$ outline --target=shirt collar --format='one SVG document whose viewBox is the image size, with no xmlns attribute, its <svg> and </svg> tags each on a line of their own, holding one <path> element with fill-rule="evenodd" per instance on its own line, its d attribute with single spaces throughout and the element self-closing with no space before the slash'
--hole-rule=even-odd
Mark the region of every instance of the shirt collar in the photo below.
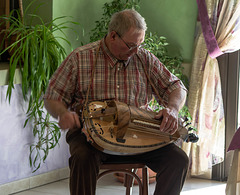
<svg viewBox="0 0 240 195">
<path fill-rule="evenodd" d="M 106 35 L 101 41 L 103 52 L 106 58 L 109 59 L 110 64 L 113 68 L 117 63 L 123 63 L 123 64 L 125 67 L 129 64 L 130 58 L 127 60 L 119 60 L 110 52 L 105 43 L 105 39 Z"/>
</svg>

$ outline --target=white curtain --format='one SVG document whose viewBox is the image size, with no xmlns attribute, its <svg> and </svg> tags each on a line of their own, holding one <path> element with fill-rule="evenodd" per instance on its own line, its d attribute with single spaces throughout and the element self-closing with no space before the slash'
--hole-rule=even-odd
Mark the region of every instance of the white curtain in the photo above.
<svg viewBox="0 0 240 195">
<path fill-rule="evenodd" d="M 196 43 L 191 74 L 188 101 L 188 107 L 193 118 L 192 123 L 197 128 L 199 137 L 198 143 L 192 144 L 184 144 L 183 146 L 184 150 L 188 153 L 191 158 L 191 175 L 196 176 L 207 175 L 213 164 L 222 162 L 224 157 L 225 144 L 225 120 L 224 115 L 220 76 L 218 62 L 216 58 L 211 58 L 208 54 L 206 43 L 200 26 L 196 39 Z M 209 18 L 211 22 L 212 29 L 215 35 L 220 50 L 224 53 L 232 52 L 240 49 L 240 0 L 206 0 L 207 12 Z"/>
</svg>

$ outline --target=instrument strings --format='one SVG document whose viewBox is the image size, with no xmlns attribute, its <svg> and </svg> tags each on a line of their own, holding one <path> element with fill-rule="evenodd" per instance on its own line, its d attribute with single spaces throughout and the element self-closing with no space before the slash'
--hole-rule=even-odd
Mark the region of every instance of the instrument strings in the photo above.
<svg viewBox="0 0 240 195">
<path fill-rule="evenodd" d="M 129 131 L 133 131 L 143 133 L 148 133 L 144 135 L 141 135 L 141 137 L 147 137 L 145 138 L 152 136 L 150 135 L 154 135 L 160 138 L 166 138 L 177 139 L 178 137 L 179 136 L 168 134 L 170 133 L 161 132 L 159 128 L 158 130 L 154 129 L 151 130 L 147 129 L 140 129 L 132 128 L 128 128 Z M 110 128 L 109 125 L 101 125 L 100 129 L 101 128 Z M 160 128 L 160 126 L 158 127 Z"/>
</svg>

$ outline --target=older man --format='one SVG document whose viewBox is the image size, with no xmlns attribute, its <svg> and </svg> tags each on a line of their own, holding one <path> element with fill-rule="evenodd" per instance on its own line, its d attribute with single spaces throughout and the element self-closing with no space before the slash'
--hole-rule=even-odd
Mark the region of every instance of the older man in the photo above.
<svg viewBox="0 0 240 195">
<path fill-rule="evenodd" d="M 78 115 L 73 110 L 87 101 L 91 101 L 113 99 L 131 105 L 138 107 L 144 106 L 151 100 L 153 95 L 155 95 L 144 71 L 143 64 L 146 68 L 150 78 L 160 97 L 160 99 L 156 97 L 160 103 L 164 103 L 166 106 L 163 110 L 159 112 L 156 118 L 163 118 L 159 131 L 168 132 L 172 134 L 177 130 L 178 122 L 178 112 L 184 104 L 186 96 L 186 90 L 181 81 L 167 70 L 163 64 L 151 53 L 143 48 L 143 44 L 145 36 L 146 26 L 145 20 L 139 13 L 134 10 L 124 10 L 114 14 L 111 19 L 109 26 L 108 34 L 101 40 L 75 49 L 63 62 L 53 75 L 47 91 L 45 95 L 45 107 L 51 115 L 59 120 L 59 126 L 64 130 L 68 130 L 66 138 L 68 144 L 69 144 L 71 156 L 69 160 L 70 174 L 70 190 L 72 195 L 91 195 L 95 194 L 98 173 L 100 164 L 105 161 L 143 162 L 156 173 L 156 182 L 155 195 L 175 195 L 179 194 L 184 183 L 188 168 L 188 158 L 182 150 L 173 144 L 170 144 L 162 148 L 152 151 L 135 155 L 112 155 L 104 153 L 96 149 L 89 143 L 88 136 L 85 136 L 86 130 L 81 127 Z M 95 68 L 93 76 L 91 74 Z"/>
</svg>

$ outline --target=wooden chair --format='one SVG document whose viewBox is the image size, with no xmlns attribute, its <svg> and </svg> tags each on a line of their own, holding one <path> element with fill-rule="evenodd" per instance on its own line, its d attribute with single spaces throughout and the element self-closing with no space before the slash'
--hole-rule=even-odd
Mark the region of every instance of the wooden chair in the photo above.
<svg viewBox="0 0 240 195">
<path fill-rule="evenodd" d="M 120 172 L 125 173 L 124 178 L 124 185 L 126 188 L 126 195 L 131 195 L 132 193 L 132 188 L 134 180 L 135 178 L 137 182 L 139 187 L 139 194 L 142 195 L 148 195 L 148 185 L 149 181 L 148 176 L 148 170 L 146 165 L 144 164 L 138 163 L 134 164 L 134 163 L 129 164 L 123 163 L 105 163 L 100 166 L 100 169 L 104 169 L 104 171 L 99 174 L 98 179 L 99 179 L 105 175 L 111 173 L 115 173 Z M 142 181 L 136 173 L 139 168 L 142 168 Z"/>
</svg>

